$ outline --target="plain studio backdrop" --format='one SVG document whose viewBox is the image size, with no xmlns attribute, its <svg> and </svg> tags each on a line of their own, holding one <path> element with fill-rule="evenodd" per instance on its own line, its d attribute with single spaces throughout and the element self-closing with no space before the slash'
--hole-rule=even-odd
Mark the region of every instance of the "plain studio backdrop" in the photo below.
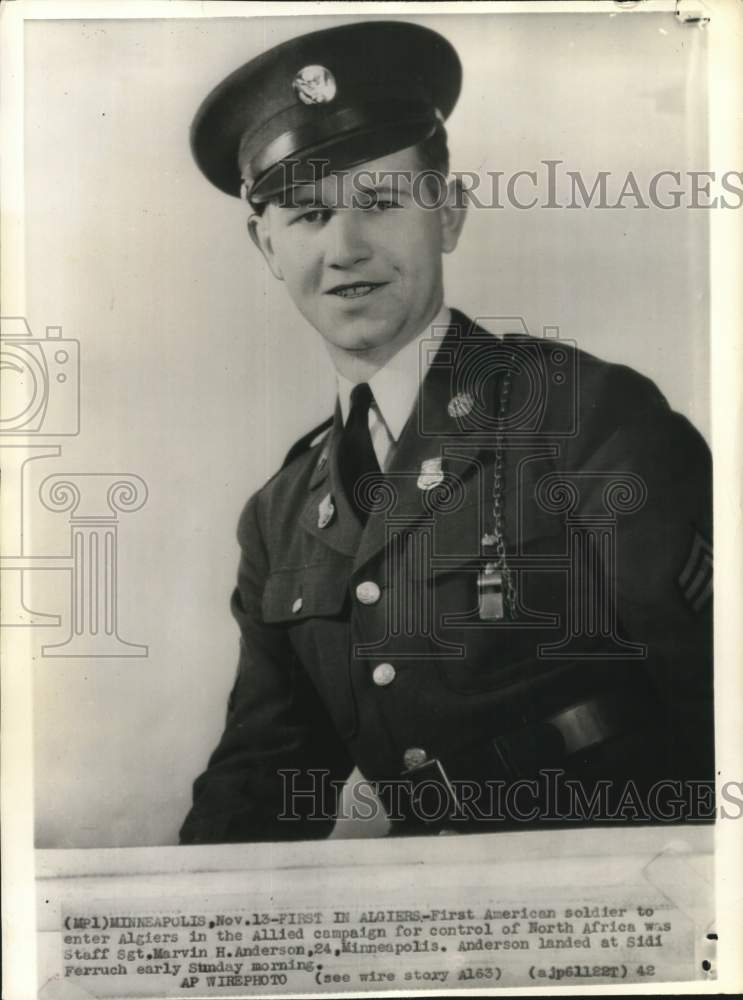
<svg viewBox="0 0 743 1000">
<path fill-rule="evenodd" d="M 287 37 L 352 18 L 250 18 L 181 20 L 41 21 L 26 26 L 25 95 L 26 298 L 4 312 L 24 312 L 37 338 L 51 325 L 80 342 L 80 434 L 61 441 L 61 455 L 28 464 L 24 527 L 33 555 L 69 555 L 69 514 L 49 512 L 38 500 L 38 487 L 48 474 L 131 473 L 144 479 L 149 493 L 142 509 L 119 516 L 117 606 L 120 638 L 147 646 L 146 657 L 46 657 L 40 650 L 70 633 L 69 573 L 36 571 L 27 589 L 35 611 L 61 615 L 61 625 L 31 631 L 35 693 L 35 779 L 37 846 L 66 847 L 172 844 L 189 805 L 191 784 L 220 735 L 237 660 L 238 633 L 227 608 L 237 566 L 236 521 L 244 500 L 275 471 L 291 442 L 332 412 L 335 383 L 323 345 L 269 274 L 246 234 L 247 207 L 210 187 L 189 158 L 188 131 L 193 112 L 210 88 L 232 69 Z M 457 14 L 407 18 L 434 27 L 453 42 L 464 64 L 464 91 L 448 125 L 453 169 L 474 172 L 536 170 L 545 201 L 545 159 L 563 160 L 560 170 L 580 170 L 590 191 L 597 172 L 607 170 L 612 202 L 631 169 L 644 192 L 654 172 L 705 170 L 705 32 L 665 14 L 618 11 L 613 14 Z M 629 197 L 623 209 L 471 209 L 459 249 L 446 260 L 446 301 L 475 317 L 521 317 L 533 335 L 550 326 L 592 353 L 629 364 L 654 379 L 671 402 L 706 433 L 708 425 L 707 218 L 703 210 L 636 209 Z M 523 201 L 532 197 L 528 181 L 517 189 Z"/>
</svg>

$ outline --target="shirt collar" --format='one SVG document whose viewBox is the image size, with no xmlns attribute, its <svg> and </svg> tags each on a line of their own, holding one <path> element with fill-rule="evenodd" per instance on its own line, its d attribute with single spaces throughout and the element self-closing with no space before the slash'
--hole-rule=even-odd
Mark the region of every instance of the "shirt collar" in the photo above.
<svg viewBox="0 0 743 1000">
<path fill-rule="evenodd" d="M 397 441 L 412 411 L 420 386 L 428 371 L 435 351 L 422 349 L 422 342 L 433 337 L 435 329 L 448 328 L 451 321 L 450 309 L 443 305 L 430 324 L 423 329 L 419 335 L 401 349 L 381 368 L 369 380 L 376 407 L 393 440 Z M 339 403 L 344 425 L 348 417 L 350 409 L 350 397 L 354 384 L 339 373 L 336 374 Z"/>
</svg>

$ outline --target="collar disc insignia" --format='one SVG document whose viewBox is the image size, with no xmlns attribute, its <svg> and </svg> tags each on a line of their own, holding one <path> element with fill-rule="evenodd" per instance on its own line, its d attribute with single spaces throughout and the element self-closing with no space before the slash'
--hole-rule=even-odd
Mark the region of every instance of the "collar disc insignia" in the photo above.
<svg viewBox="0 0 743 1000">
<path fill-rule="evenodd" d="M 460 418 L 470 414 L 474 406 L 474 399 L 471 394 L 466 392 L 455 395 L 449 402 L 446 410 L 451 418 Z"/>
</svg>

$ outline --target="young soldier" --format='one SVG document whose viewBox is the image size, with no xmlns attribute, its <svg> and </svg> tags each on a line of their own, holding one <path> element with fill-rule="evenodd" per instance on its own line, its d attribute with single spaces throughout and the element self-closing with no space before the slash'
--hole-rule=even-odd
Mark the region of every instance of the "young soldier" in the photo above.
<svg viewBox="0 0 743 1000">
<path fill-rule="evenodd" d="M 448 176 L 445 121 L 458 97 L 462 72 L 457 54 L 440 35 L 414 24 L 370 22 L 318 32 L 283 43 L 234 72 L 207 97 L 194 120 L 191 147 L 209 181 L 251 204 L 250 237 L 303 315 L 323 337 L 338 377 L 335 416 L 293 446 L 280 471 L 248 501 L 239 523 L 241 559 L 232 608 L 241 631 L 241 656 L 224 735 L 194 787 L 194 804 L 181 830 L 183 843 L 325 837 L 333 827 L 335 791 L 356 765 L 385 802 L 394 830 L 499 829 L 560 820 L 683 819 L 700 815 L 682 780 L 712 778 L 709 565 L 709 454 L 700 436 L 647 379 L 625 367 L 607 364 L 558 340 L 491 335 L 444 302 L 442 255 L 455 250 L 465 216 L 461 193 Z"/>
</svg>

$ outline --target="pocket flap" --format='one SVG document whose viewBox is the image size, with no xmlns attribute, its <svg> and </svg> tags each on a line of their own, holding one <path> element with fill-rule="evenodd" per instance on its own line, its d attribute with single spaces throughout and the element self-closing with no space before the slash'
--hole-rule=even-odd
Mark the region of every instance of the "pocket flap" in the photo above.
<svg viewBox="0 0 743 1000">
<path fill-rule="evenodd" d="M 337 564 L 324 563 L 290 569 L 278 570 L 270 574 L 263 591 L 262 606 L 264 622 L 269 623 L 299 621 L 314 617 L 333 617 L 341 615 L 348 591 L 348 580 L 346 572 L 339 572 Z"/>
</svg>

